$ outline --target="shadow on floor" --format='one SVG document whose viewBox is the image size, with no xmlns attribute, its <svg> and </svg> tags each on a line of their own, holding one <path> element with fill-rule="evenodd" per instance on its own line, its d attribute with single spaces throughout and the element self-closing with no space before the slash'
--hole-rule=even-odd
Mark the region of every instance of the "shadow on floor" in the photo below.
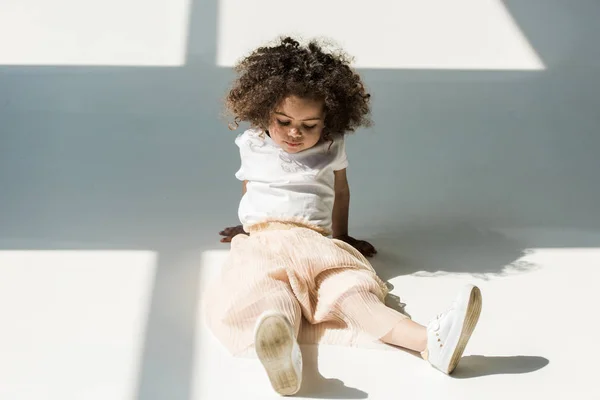
<svg viewBox="0 0 600 400">
<path fill-rule="evenodd" d="M 164 249 L 159 253 L 157 269 L 151 305 L 149 311 L 143 350 L 138 379 L 137 399 L 149 400 L 158 399 L 187 400 L 192 398 L 193 367 L 196 332 L 196 320 L 199 289 L 199 271 L 197 261 L 201 259 L 199 252 L 184 249 L 170 248 Z"/>
<path fill-rule="evenodd" d="M 302 350 L 303 362 L 304 366 L 303 371 L 303 381 L 302 388 L 298 394 L 299 397 L 322 399 L 364 399 L 368 398 L 368 393 L 355 388 L 347 387 L 340 379 L 330 379 L 323 377 L 320 373 L 318 368 L 319 346 L 303 346 Z"/>
<path fill-rule="evenodd" d="M 543 357 L 533 356 L 509 356 L 497 357 L 491 356 L 471 355 L 463 358 L 452 377 L 459 379 L 466 379 L 492 375 L 515 374 L 522 374 L 534 372 L 543 368 L 549 364 L 549 360 Z"/>
<path fill-rule="evenodd" d="M 379 276 L 385 281 L 404 275 L 415 275 L 419 276 L 467 273 L 479 278 L 486 279 L 492 276 L 503 275 L 508 269 L 526 272 L 535 269 L 534 265 L 521 260 L 526 253 L 526 245 L 495 231 L 477 228 L 464 225 L 449 225 L 451 226 L 406 227 L 401 230 L 389 230 L 375 235 L 372 240 L 379 252 L 371 261 Z"/>
<path fill-rule="evenodd" d="M 451 377 L 457 379 L 467 379 L 493 375 L 520 374 L 532 373 L 545 367 L 549 364 L 549 360 L 543 357 L 533 356 L 504 356 L 500 357 L 490 356 L 472 355 L 464 357 Z M 368 394 L 358 389 L 346 386 L 340 379 L 329 379 L 322 376 L 319 371 L 318 364 L 319 346 L 303 346 L 303 359 L 304 363 L 303 378 L 303 386 L 298 396 L 307 398 L 328 399 L 363 399 L 368 398 Z"/>
</svg>

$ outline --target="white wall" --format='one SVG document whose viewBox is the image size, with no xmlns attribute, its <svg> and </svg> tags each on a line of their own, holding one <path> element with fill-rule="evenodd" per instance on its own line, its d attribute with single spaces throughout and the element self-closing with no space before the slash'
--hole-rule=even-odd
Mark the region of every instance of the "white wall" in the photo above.
<svg viewBox="0 0 600 400">
<path fill-rule="evenodd" d="M 389 225 L 457 223 L 484 226 L 530 226 L 596 228 L 600 225 L 598 178 L 600 136 L 597 132 L 600 55 L 595 41 L 600 31 L 594 21 L 600 14 L 598 3 L 592 0 L 567 4 L 560 1 L 485 1 L 475 8 L 469 1 L 455 2 L 454 16 L 462 33 L 472 21 L 487 20 L 500 31 L 486 34 L 490 44 L 516 49 L 501 67 L 491 59 L 483 41 L 454 44 L 457 54 L 481 55 L 480 69 L 457 69 L 460 60 L 452 57 L 452 64 L 432 70 L 432 63 L 444 64 L 444 57 L 434 55 L 444 46 L 434 46 L 429 56 L 419 59 L 426 69 L 401 69 L 407 57 L 388 56 L 406 53 L 402 44 L 443 41 L 451 24 L 444 22 L 436 33 L 436 1 L 427 1 L 431 18 L 421 23 L 428 28 L 408 38 L 405 29 L 397 29 L 403 36 L 379 38 L 369 33 L 377 28 L 377 12 L 391 17 L 379 0 L 380 10 L 370 10 L 362 21 L 354 3 L 339 8 L 327 34 L 339 29 L 352 37 L 333 38 L 353 45 L 364 65 L 376 66 L 378 51 L 399 68 L 361 68 L 373 96 L 374 128 L 349 139 L 353 193 L 352 225 Z M 168 3 L 157 0 L 142 8 L 119 6 L 128 17 L 132 33 L 120 28 L 124 49 L 134 49 L 126 38 L 148 32 L 148 42 L 137 47 L 140 53 L 148 53 L 159 32 L 173 31 L 170 44 L 187 44 L 184 66 L 97 66 L 86 62 L 83 54 L 76 65 L 19 66 L 14 53 L 10 65 L 0 66 L 0 132 L 2 156 L 0 160 L 0 237 L 32 240 L 50 244 L 57 241 L 132 247 L 175 235 L 184 238 L 212 233 L 223 225 L 235 223 L 239 188 L 232 175 L 238 162 L 232 136 L 219 116 L 221 99 L 233 75 L 229 68 L 216 66 L 219 53 L 223 61 L 244 50 L 231 41 L 235 34 L 244 44 L 259 40 L 265 28 L 252 35 L 254 25 L 288 25 L 293 32 L 310 25 L 305 14 L 279 9 L 266 0 L 244 10 L 247 23 L 242 25 L 230 1 L 194 3 L 183 13 L 182 2 Z M 51 19 L 71 8 L 39 9 L 35 0 L 2 3 L 3 9 L 22 8 L 17 19 L 3 12 L 3 46 L 19 47 L 24 16 L 36 14 L 41 35 L 62 28 Z M 68 35 L 99 43 L 109 33 L 116 2 L 103 2 L 106 30 L 97 32 L 81 24 Z M 423 8 L 406 1 L 394 6 L 401 22 L 413 10 L 415 16 L 427 16 Z M 24 65 L 40 50 L 29 39 L 23 44 Z M 106 63 L 118 65 L 122 50 L 114 40 L 113 53 L 104 53 Z M 188 38 L 175 40 L 183 26 L 190 32 Z M 418 60 L 417 44 L 407 51 Z M 85 40 L 68 51 L 83 51 Z M 54 39 L 48 44 L 60 51 L 60 42 Z M 154 21 L 156 30 L 149 29 L 148 21 Z M 145 21 L 136 32 L 137 20 Z M 364 32 L 364 41 L 354 32 Z M 160 18 L 160 12 L 173 16 Z"/>
</svg>

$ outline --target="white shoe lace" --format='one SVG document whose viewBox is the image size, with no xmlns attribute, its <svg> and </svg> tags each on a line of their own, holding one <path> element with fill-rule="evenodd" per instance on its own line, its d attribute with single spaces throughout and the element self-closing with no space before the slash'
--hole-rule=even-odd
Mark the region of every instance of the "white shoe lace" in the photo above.
<svg viewBox="0 0 600 400">
<path fill-rule="evenodd" d="M 454 304 L 451 306 L 445 311 L 437 315 L 430 323 L 431 326 L 434 331 L 438 331 L 440 328 L 440 320 L 446 315 L 453 310 L 454 310 Z"/>
</svg>

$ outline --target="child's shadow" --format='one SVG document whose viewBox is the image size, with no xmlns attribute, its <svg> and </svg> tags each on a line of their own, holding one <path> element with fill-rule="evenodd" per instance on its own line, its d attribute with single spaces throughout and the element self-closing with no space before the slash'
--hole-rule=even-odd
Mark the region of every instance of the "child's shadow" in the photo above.
<svg viewBox="0 0 600 400">
<path fill-rule="evenodd" d="M 304 367 L 303 370 L 303 381 L 302 388 L 298 394 L 299 397 L 325 399 L 365 399 L 369 397 L 367 393 L 355 388 L 348 387 L 341 381 L 337 379 L 329 379 L 324 377 L 319 373 L 318 364 L 319 346 L 315 345 L 302 346 L 302 354 Z"/>
<path fill-rule="evenodd" d="M 378 255 L 372 259 L 373 265 L 380 277 L 385 281 L 404 275 L 425 276 L 464 273 L 484 279 L 494 276 L 502 276 L 509 271 L 526 272 L 537 267 L 522 258 L 528 253 L 525 245 L 501 233 L 464 224 L 427 227 L 406 227 L 401 230 L 382 232 L 370 238 L 378 250 Z"/>
</svg>

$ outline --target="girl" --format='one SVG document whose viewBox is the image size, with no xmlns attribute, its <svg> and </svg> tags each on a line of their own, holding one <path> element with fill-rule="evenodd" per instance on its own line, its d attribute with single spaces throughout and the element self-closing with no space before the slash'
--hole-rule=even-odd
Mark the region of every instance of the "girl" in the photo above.
<svg viewBox="0 0 600 400">
<path fill-rule="evenodd" d="M 208 325 L 223 344 L 235 355 L 253 346 L 275 390 L 282 395 L 293 395 L 300 389 L 302 376 L 302 359 L 298 343 L 330 343 L 352 345 L 362 333 L 373 339 L 418 352 L 433 366 L 449 375 L 455 369 L 478 320 L 481 308 L 481 295 L 478 287 L 468 286 L 461 291 L 450 309 L 436 318 L 426 328 L 383 304 L 388 290 L 366 259 L 376 253 L 372 244 L 348 236 L 349 188 L 346 176 L 347 160 L 344 142 L 344 134 L 369 124 L 370 98 L 359 76 L 349 65 L 349 61 L 342 53 L 328 53 L 314 41 L 304 47 L 291 38 L 284 38 L 274 46 L 258 48 L 236 66 L 237 78 L 225 104 L 235 117 L 235 128 L 240 121 L 248 121 L 253 127 L 237 137 L 236 143 L 240 150 L 241 167 L 235 176 L 243 182 L 243 195 L 239 208 L 239 217 L 243 225 L 222 230 L 223 242 L 231 242 L 230 258 L 209 290 L 205 303 Z"/>
</svg>

